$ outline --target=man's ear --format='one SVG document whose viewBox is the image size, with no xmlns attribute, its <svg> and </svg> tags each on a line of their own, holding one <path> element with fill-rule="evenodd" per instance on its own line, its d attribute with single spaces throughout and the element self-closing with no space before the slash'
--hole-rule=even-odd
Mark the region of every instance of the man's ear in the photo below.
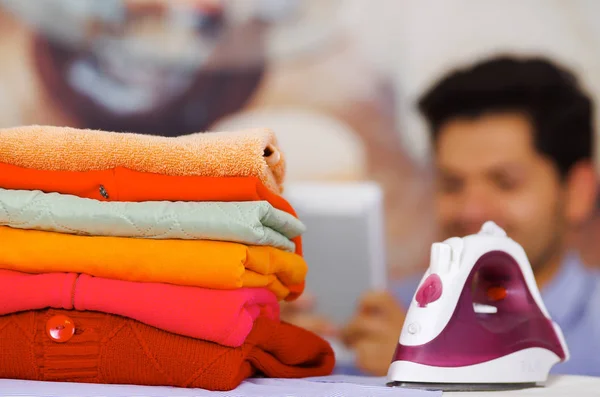
<svg viewBox="0 0 600 397">
<path fill-rule="evenodd" d="M 589 161 L 582 161 L 573 166 L 567 178 L 566 193 L 566 215 L 569 222 L 575 225 L 579 225 L 585 222 L 591 217 L 597 206 L 598 184 L 597 174 L 593 163 Z"/>
</svg>

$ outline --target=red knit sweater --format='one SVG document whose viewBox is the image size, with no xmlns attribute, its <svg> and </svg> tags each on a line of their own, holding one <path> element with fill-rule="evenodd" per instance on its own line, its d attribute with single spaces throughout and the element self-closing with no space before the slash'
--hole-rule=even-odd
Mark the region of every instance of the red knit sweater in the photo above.
<svg viewBox="0 0 600 397">
<path fill-rule="evenodd" d="M 257 319 L 255 326 L 243 345 L 237 348 L 226 347 L 210 342 L 177 335 L 122 317 L 94 312 L 83 312 L 50 309 L 39 311 L 30 311 L 0 317 L 0 377 L 32 380 L 151 385 L 160 385 L 203 388 L 210 390 L 232 390 L 245 379 L 257 375 L 292 378 L 328 375 L 333 370 L 334 358 L 332 349 L 323 339 L 301 328 L 264 318 Z M 75 325 L 75 334 L 64 343 L 58 343 L 47 334 L 46 324 L 57 315 L 67 315 Z"/>
</svg>

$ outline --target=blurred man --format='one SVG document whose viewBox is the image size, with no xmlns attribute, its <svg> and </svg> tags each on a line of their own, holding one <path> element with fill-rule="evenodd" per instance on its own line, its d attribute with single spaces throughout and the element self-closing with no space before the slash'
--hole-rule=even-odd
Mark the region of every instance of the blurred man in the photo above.
<svg viewBox="0 0 600 397">
<path fill-rule="evenodd" d="M 476 233 L 485 221 L 493 220 L 524 247 L 532 266 L 545 303 L 552 317 L 562 328 L 571 352 L 571 361 L 555 366 L 555 371 L 561 373 L 600 375 L 600 278 L 597 272 L 585 266 L 578 255 L 568 249 L 568 236 L 587 220 L 594 208 L 596 193 L 596 176 L 592 162 L 593 142 L 593 104 L 569 72 L 544 59 L 522 59 L 499 57 L 453 73 L 438 82 L 421 100 L 419 106 L 430 127 L 436 173 L 435 208 L 442 239 Z M 395 286 L 391 292 L 375 292 L 363 298 L 354 318 L 341 332 L 341 339 L 356 352 L 356 368 L 363 373 L 385 376 L 397 343 L 405 313 L 419 281 L 420 274 Z"/>
</svg>

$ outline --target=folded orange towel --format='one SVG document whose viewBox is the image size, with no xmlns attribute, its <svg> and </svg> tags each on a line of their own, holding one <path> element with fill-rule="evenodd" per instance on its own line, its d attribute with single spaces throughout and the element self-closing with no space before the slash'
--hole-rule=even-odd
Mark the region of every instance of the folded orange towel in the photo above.
<svg viewBox="0 0 600 397">
<path fill-rule="evenodd" d="M 81 236 L 42 231 L 14 229 L 0 226 L 0 241 L 3 246 L 11 249 L 0 249 L 0 268 L 28 273 L 68 272 L 89 274 L 95 276 L 130 281 L 168 283 L 218 289 L 234 289 L 244 287 L 266 287 L 280 299 L 293 300 L 303 292 L 307 266 L 302 256 L 267 246 L 248 246 L 238 243 L 203 240 L 154 240 L 113 237 Z"/>
<path fill-rule="evenodd" d="M 267 129 L 253 129 L 234 132 L 215 132 L 199 133 L 177 137 L 165 137 L 128 133 L 122 133 L 49 126 L 33 126 L 0 129 L 0 162 L 18 166 L 44 170 L 67 171 L 84 171 L 101 170 L 123 167 L 137 171 L 177 176 L 204 176 L 223 177 L 256 176 L 271 190 L 276 193 L 281 193 L 285 172 L 285 160 L 277 145 L 276 137 L 272 131 Z"/>
</svg>

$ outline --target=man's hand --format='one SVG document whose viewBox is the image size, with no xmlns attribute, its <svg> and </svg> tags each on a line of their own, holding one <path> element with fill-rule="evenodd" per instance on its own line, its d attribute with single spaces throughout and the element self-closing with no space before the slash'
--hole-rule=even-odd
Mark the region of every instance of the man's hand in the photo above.
<svg viewBox="0 0 600 397">
<path fill-rule="evenodd" d="M 387 372 L 397 345 L 405 317 L 405 313 L 393 296 L 386 292 L 372 292 L 364 295 L 358 306 L 356 315 L 342 332 L 342 338 L 345 344 L 356 352 L 356 366 L 363 372 L 376 376 L 384 376 Z"/>
<path fill-rule="evenodd" d="M 338 330 L 331 322 L 324 317 L 314 314 L 315 300 L 313 296 L 306 292 L 295 301 L 291 302 L 282 302 L 280 306 L 281 310 L 280 316 L 281 320 L 305 329 L 324 337 L 333 337 L 337 336 Z"/>
</svg>

